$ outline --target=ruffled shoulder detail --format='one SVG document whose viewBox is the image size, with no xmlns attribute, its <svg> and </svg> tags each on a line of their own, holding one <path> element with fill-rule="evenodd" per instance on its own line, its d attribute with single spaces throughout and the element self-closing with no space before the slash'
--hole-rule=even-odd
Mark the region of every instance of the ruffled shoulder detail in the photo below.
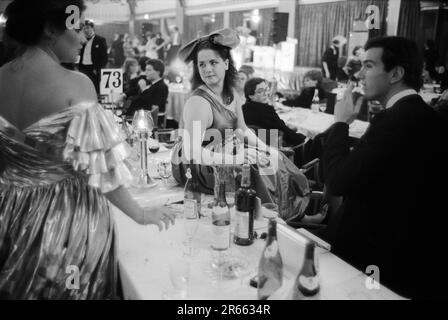
<svg viewBox="0 0 448 320">
<path fill-rule="evenodd" d="M 124 161 L 130 154 L 130 147 L 125 141 L 125 136 L 114 120 L 114 116 L 111 111 L 103 109 L 102 105 L 96 104 L 79 106 L 78 111 L 70 122 L 68 127 L 63 155 L 63 159 L 71 164 L 76 171 L 84 171 L 89 177 L 89 185 L 98 188 L 104 193 L 110 192 L 121 186 L 126 186 L 130 184 L 132 177 L 130 172 Z"/>
</svg>

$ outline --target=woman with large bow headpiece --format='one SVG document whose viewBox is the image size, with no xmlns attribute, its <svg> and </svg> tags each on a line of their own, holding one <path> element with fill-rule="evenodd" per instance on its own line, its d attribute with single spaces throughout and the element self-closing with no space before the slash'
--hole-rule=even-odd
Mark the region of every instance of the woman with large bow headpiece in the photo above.
<svg viewBox="0 0 448 320">
<path fill-rule="evenodd" d="M 193 63 L 192 94 L 185 104 L 183 112 L 183 128 L 182 137 L 173 150 L 172 157 L 173 175 L 179 183 L 185 183 L 186 164 L 193 160 L 195 170 L 197 174 L 201 192 L 210 194 L 214 193 L 214 179 L 213 166 L 220 166 L 233 167 L 236 172 L 246 160 L 250 163 L 255 175 L 254 179 L 257 195 L 264 202 L 274 202 L 278 204 L 280 216 L 286 220 L 302 216 L 308 203 L 309 186 L 306 179 L 294 164 L 276 149 L 265 144 L 248 128 L 245 122 L 241 107 L 243 102 L 236 93 L 234 89 L 237 73 L 230 52 L 234 48 L 239 45 L 239 38 L 237 32 L 231 29 L 223 29 L 191 41 L 180 50 L 179 57 L 187 63 Z M 247 138 L 247 146 L 242 142 Z"/>
</svg>

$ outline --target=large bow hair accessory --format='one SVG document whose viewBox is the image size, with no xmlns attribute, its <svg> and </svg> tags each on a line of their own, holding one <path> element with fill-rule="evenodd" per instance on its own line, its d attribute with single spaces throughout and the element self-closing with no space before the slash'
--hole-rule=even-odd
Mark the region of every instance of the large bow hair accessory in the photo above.
<svg viewBox="0 0 448 320">
<path fill-rule="evenodd" d="M 231 49 L 235 48 L 240 44 L 240 39 L 237 32 L 232 29 L 226 28 L 211 33 L 211 34 L 193 40 L 181 48 L 178 54 L 180 58 L 187 63 L 193 60 L 194 58 L 199 44 L 205 41 L 207 41 L 223 46 L 227 47 Z"/>
</svg>

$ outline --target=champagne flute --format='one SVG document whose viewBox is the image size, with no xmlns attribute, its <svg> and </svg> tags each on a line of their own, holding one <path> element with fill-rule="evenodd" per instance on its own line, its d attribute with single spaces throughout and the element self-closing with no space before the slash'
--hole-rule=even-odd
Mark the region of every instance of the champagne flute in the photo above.
<svg viewBox="0 0 448 320">
<path fill-rule="evenodd" d="M 189 249 L 186 251 L 184 251 L 184 256 L 192 256 L 194 255 L 192 246 L 192 242 L 193 238 L 197 231 L 199 226 L 199 216 L 197 211 L 194 211 L 189 214 L 184 216 L 184 228 L 186 236 L 186 240 L 183 244 Z"/>
</svg>

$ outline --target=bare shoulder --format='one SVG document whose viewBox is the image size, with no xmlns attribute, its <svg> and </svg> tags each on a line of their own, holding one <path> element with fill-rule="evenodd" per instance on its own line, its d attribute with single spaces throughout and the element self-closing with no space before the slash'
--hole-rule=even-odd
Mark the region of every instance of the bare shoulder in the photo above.
<svg viewBox="0 0 448 320">
<path fill-rule="evenodd" d="M 207 127 L 211 126 L 213 121 L 213 115 L 211 107 L 209 102 L 205 99 L 201 97 L 197 96 L 191 96 L 185 104 L 183 114 L 184 122 L 187 123 L 194 121 L 201 121 L 207 125 Z"/>
<path fill-rule="evenodd" d="M 75 94 L 75 99 L 84 100 L 91 100 L 96 101 L 97 99 L 96 91 L 92 82 L 87 76 L 79 72 L 75 71 L 71 71 L 67 70 L 67 78 Z"/>
<path fill-rule="evenodd" d="M 192 116 L 196 115 L 207 114 L 212 113 L 210 104 L 207 100 L 202 97 L 198 96 L 191 96 L 186 102 L 184 108 L 184 112 L 187 113 L 191 114 Z"/>
</svg>

